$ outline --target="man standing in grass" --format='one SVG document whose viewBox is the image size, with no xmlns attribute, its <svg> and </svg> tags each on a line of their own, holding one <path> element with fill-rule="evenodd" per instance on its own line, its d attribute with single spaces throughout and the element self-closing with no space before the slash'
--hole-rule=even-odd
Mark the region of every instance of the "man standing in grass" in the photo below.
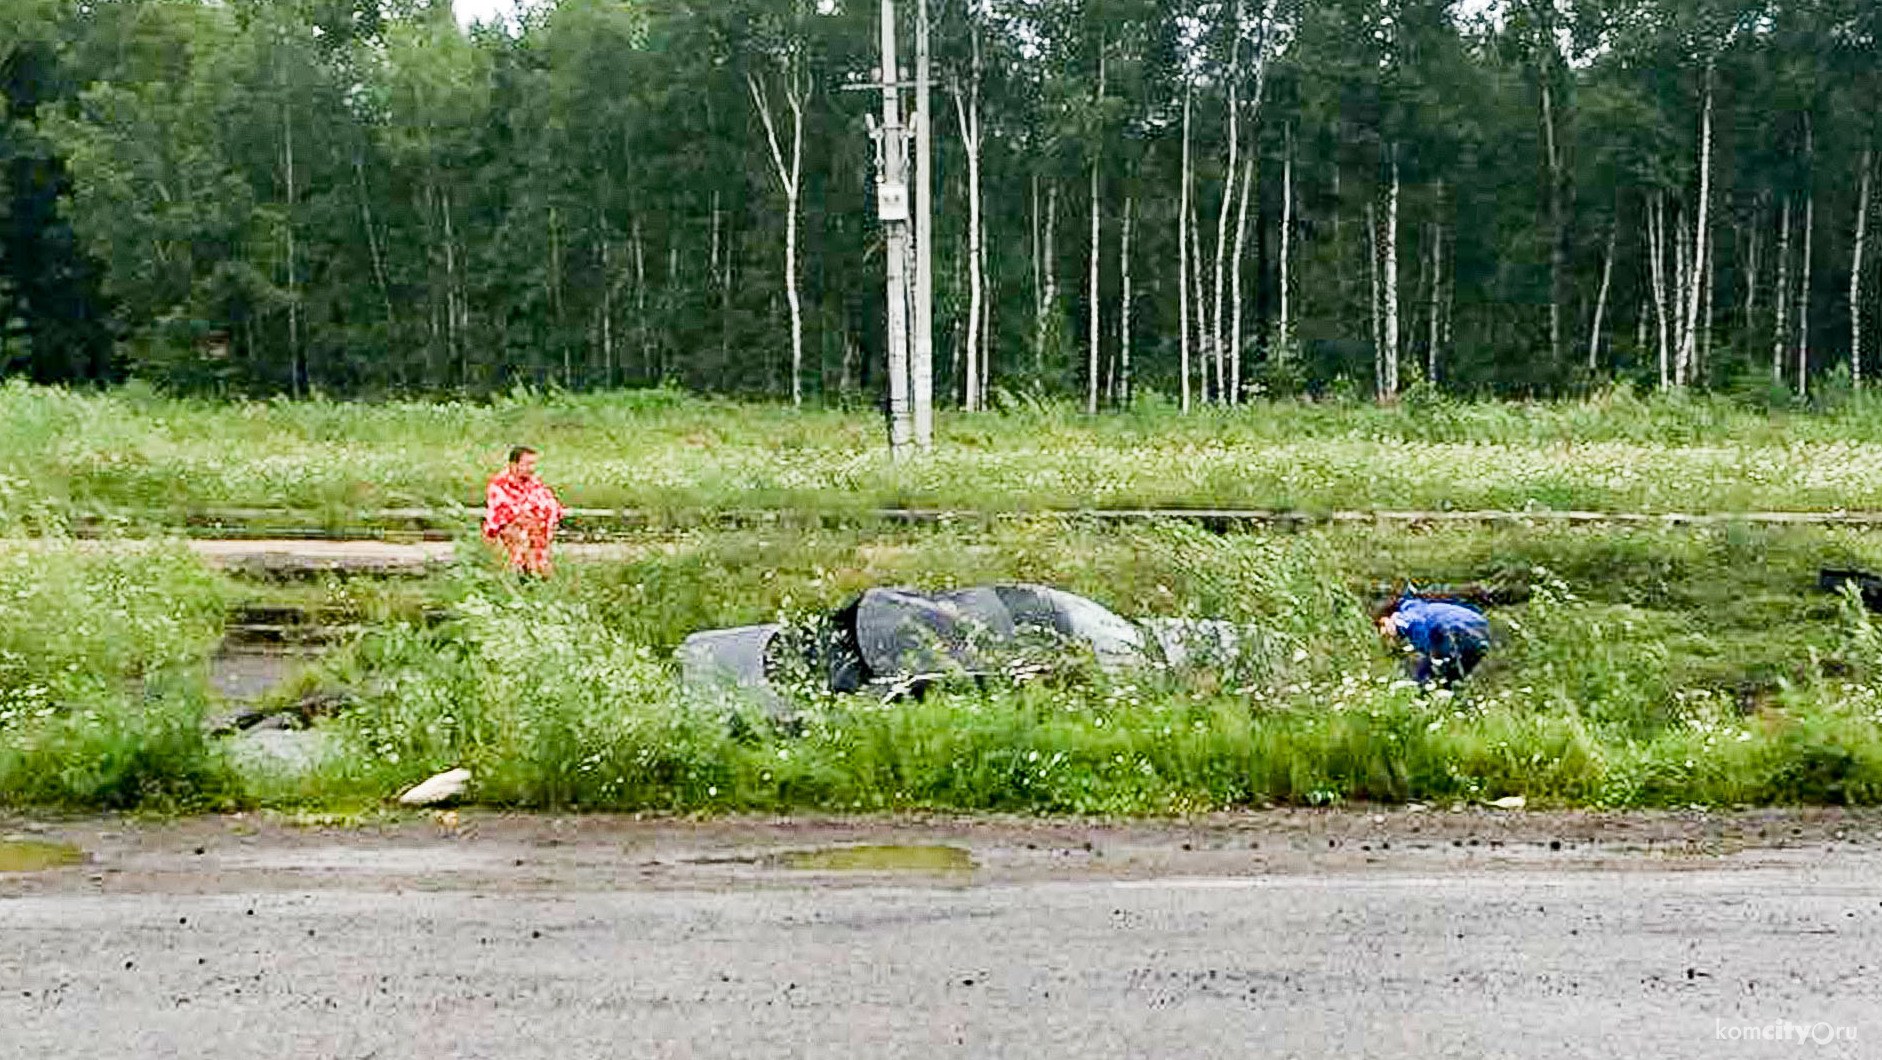
<svg viewBox="0 0 1882 1060">
<path fill-rule="evenodd" d="M 483 525 L 484 537 L 505 550 L 509 569 L 539 576 L 547 576 L 551 571 L 550 548 L 556 527 L 565 511 L 548 485 L 535 475 L 539 451 L 529 446 L 516 446 L 510 450 L 508 468 L 489 479 L 486 494 L 486 515 Z"/>
<path fill-rule="evenodd" d="M 1415 653 L 1411 675 L 1423 686 L 1434 680 L 1447 687 L 1466 677 L 1481 661 L 1488 648 L 1489 634 L 1487 619 L 1481 612 L 1460 604 L 1430 600 L 1407 595 L 1386 606 L 1376 620 L 1381 634 L 1390 640 L 1404 640 Z"/>
</svg>

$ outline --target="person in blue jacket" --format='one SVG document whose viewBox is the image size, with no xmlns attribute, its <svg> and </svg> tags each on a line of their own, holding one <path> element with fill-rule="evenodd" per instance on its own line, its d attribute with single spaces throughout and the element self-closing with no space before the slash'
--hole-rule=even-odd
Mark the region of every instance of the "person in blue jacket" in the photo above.
<svg viewBox="0 0 1882 1060">
<path fill-rule="evenodd" d="M 1406 595 L 1385 607 L 1377 620 L 1379 631 L 1390 640 L 1403 641 L 1413 650 L 1412 675 L 1422 686 L 1435 681 L 1442 686 L 1449 686 L 1466 677 L 1481 661 L 1489 646 L 1488 621 L 1481 612 L 1464 605 Z"/>
</svg>

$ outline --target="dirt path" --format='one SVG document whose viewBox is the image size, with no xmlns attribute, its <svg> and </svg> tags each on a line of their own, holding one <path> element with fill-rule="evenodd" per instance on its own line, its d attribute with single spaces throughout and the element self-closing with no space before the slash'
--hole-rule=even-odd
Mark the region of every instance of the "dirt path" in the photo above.
<svg viewBox="0 0 1882 1060">
<path fill-rule="evenodd" d="M 357 539 L 283 538 L 213 539 L 184 538 L 181 543 L 212 566 L 237 573 L 285 576 L 336 573 L 379 575 L 423 575 L 452 563 L 459 545 L 450 541 Z M 628 561 L 666 544 L 650 541 L 569 542 L 557 543 L 554 556 L 566 562 Z M 95 549 L 146 549 L 171 539 L 80 539 L 80 547 Z M 0 548 L 29 549 L 68 546 L 70 539 L 0 538 Z"/>
<path fill-rule="evenodd" d="M 40 873 L 0 874 L 0 1056 L 428 1056 L 529 1058 L 609 1056 L 1078 1057 L 1206 1056 L 1853 1057 L 1878 1055 L 1882 926 L 1882 814 L 1831 812 L 1640 816 L 1431 811 L 1277 812 L 1131 825 L 1001 818 L 652 820 L 429 814 L 346 828 L 252 816 L 171 822 L 0 819 L 7 835 L 78 843 L 89 861 Z M 1793 1035 L 1790 1040 L 1745 1040 L 1745 1026 Z"/>
<path fill-rule="evenodd" d="M 209 563 L 220 568 L 253 573 L 340 572 L 378 574 L 421 574 L 449 564 L 456 554 L 457 544 L 447 541 L 322 540 L 314 539 L 272 540 L 231 540 L 189 539 L 188 548 Z M 555 546 L 556 558 L 572 562 L 623 561 L 645 554 L 650 546 L 643 543 L 615 542 L 564 542 Z"/>
</svg>

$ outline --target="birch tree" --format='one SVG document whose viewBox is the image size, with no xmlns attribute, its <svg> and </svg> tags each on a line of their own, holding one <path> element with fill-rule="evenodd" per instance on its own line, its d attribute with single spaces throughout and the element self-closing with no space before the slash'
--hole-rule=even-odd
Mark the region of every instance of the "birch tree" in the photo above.
<svg viewBox="0 0 1882 1060">
<path fill-rule="evenodd" d="M 1712 113 L 1713 107 L 1713 63 L 1708 61 L 1704 78 L 1704 100 L 1701 118 L 1698 216 L 1694 226 L 1690 289 L 1686 292 L 1685 321 L 1681 334 L 1676 383 L 1683 386 L 1689 382 L 1694 365 L 1696 335 L 1700 324 L 1699 314 L 1702 290 L 1707 286 L 1705 280 L 1708 275 L 1707 242 L 1711 188 Z"/>
<path fill-rule="evenodd" d="M 1225 120 L 1227 154 L 1218 208 L 1214 249 L 1213 298 L 1211 306 L 1210 347 L 1213 354 L 1217 399 L 1226 405 L 1232 400 L 1226 389 L 1227 367 L 1224 330 L 1225 256 L 1228 246 L 1228 223 L 1233 205 L 1241 120 L 1239 97 L 1241 76 L 1240 62 L 1243 39 L 1242 0 L 1233 0 L 1229 25 L 1231 34 L 1229 57 L 1225 79 L 1227 86 Z"/>
<path fill-rule="evenodd" d="M 748 71 L 747 82 L 754 106 L 761 121 L 778 181 L 786 198 L 786 228 L 783 269 L 786 298 L 790 313 L 791 365 L 791 400 L 794 405 L 802 405 L 803 345 L 803 326 L 798 284 L 797 258 L 799 205 L 802 183 L 804 109 L 808 88 L 796 46 L 780 60 L 783 98 L 789 113 L 790 141 L 788 160 L 781 146 L 770 95 L 758 73 Z"/>
<path fill-rule="evenodd" d="M 1383 291 L 1382 354 L 1384 370 L 1381 378 L 1380 395 L 1382 400 L 1391 401 L 1397 399 L 1399 388 L 1399 316 L 1397 244 L 1400 190 L 1399 164 L 1395 145 L 1390 151 L 1389 168 L 1390 174 L 1387 192 L 1384 230 L 1381 250 Z"/>
<path fill-rule="evenodd" d="M 1106 83 L 1105 46 L 1101 38 L 1099 45 L 1097 82 L 1092 111 L 1095 128 L 1090 151 L 1090 221 L 1088 343 L 1088 359 L 1086 412 L 1094 416 L 1098 411 L 1100 359 L 1100 266 L 1102 258 L 1100 214 L 1101 204 L 1100 171 L 1104 130 L 1102 115 Z"/>
<path fill-rule="evenodd" d="M 1795 366 L 1797 395 L 1801 398 L 1809 396 L 1808 376 L 1810 339 L 1809 326 L 1809 311 L 1812 288 L 1815 186 L 1808 186 L 1805 191 L 1802 231 L 1801 257 L 1799 266 L 1800 278 L 1796 312 L 1796 362 Z M 1814 132 L 1806 114 L 1805 127 L 1805 160 L 1814 179 Z"/>
<path fill-rule="evenodd" d="M 911 360 L 911 388 L 914 440 L 917 447 L 925 452 L 933 445 L 933 269 L 934 247 L 931 81 L 931 53 L 929 0 L 917 0 L 917 48 L 915 144 L 916 151 L 915 220 L 915 274 Z"/>
<path fill-rule="evenodd" d="M 1120 269 L 1119 326 L 1119 371 L 1113 401 L 1121 406 L 1128 407 L 1132 400 L 1133 389 L 1132 374 L 1132 308 L 1131 237 L 1134 196 L 1127 191 L 1125 198 L 1121 226 L 1119 255 Z"/>
<path fill-rule="evenodd" d="M 985 271 L 981 198 L 981 125 L 980 92 L 983 62 L 978 14 L 970 3 L 968 10 L 972 48 L 972 61 L 964 88 L 959 78 L 953 83 L 953 95 L 959 128 L 967 163 L 969 309 L 965 329 L 965 358 L 963 386 L 963 408 L 969 412 L 982 410 L 985 395 L 987 370 L 983 362 L 982 342 L 986 310 L 984 304 Z"/>
<path fill-rule="evenodd" d="M 1544 198 L 1547 220 L 1542 233 L 1546 241 L 1549 272 L 1548 345 L 1550 364 L 1560 364 L 1564 358 L 1568 264 L 1569 170 L 1559 89 L 1566 81 L 1566 63 L 1560 47 L 1561 19 L 1557 0 L 1523 0 L 1517 8 L 1524 24 L 1520 28 L 1537 88 L 1538 116 L 1543 158 Z"/>
<path fill-rule="evenodd" d="M 1602 262 L 1601 276 L 1590 329 L 1586 367 L 1591 376 L 1599 370 L 1599 357 L 1605 314 L 1611 285 L 1619 224 L 1618 215 L 1610 219 Z"/>
<path fill-rule="evenodd" d="M 1187 413 L 1191 410 L 1190 324 L 1191 308 L 1190 270 L 1191 160 L 1191 131 L 1193 84 L 1186 74 L 1184 78 L 1182 128 L 1181 169 L 1179 197 L 1177 254 L 1178 258 L 1179 352 L 1180 406 L 1182 412 Z"/>
<path fill-rule="evenodd" d="M 1774 323 L 1771 367 L 1773 382 L 1783 384 L 1789 346 L 1790 276 L 1792 223 L 1791 218 L 1791 198 L 1785 195 L 1780 210 L 1778 257 L 1775 277 L 1774 300 Z"/>
<path fill-rule="evenodd" d="M 1862 325 L 1862 285 L 1870 196 L 1870 183 L 1873 170 L 1873 150 L 1866 147 L 1861 157 L 1854 240 L 1850 276 L 1850 367 L 1852 384 L 1860 388 L 1863 379 L 1862 366 L 1863 330 Z"/>
</svg>

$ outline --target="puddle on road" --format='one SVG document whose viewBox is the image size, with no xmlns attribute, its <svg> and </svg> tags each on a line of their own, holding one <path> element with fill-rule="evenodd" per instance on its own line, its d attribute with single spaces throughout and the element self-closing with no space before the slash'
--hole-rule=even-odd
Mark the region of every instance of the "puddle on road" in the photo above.
<svg viewBox="0 0 1882 1060">
<path fill-rule="evenodd" d="M 969 851 L 963 848 L 943 845 L 863 845 L 824 848 L 784 853 L 779 856 L 779 863 L 790 869 L 813 871 L 910 872 L 938 874 L 971 872 L 975 866 Z"/>
<path fill-rule="evenodd" d="M 0 840 L 0 872 L 33 872 L 79 864 L 86 860 L 85 852 L 73 844 L 32 840 Z"/>
</svg>

